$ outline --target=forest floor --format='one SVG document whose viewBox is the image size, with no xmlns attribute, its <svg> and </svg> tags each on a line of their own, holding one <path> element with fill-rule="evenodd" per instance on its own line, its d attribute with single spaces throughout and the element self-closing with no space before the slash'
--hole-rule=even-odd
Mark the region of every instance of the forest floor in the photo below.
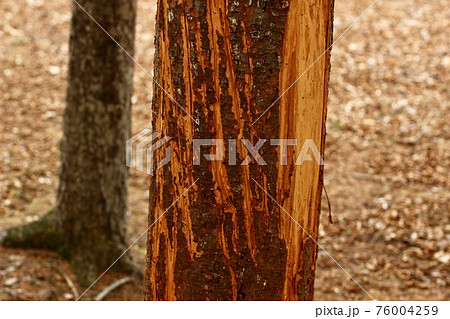
<svg viewBox="0 0 450 319">
<path fill-rule="evenodd" d="M 333 46 L 331 81 L 327 125 L 325 182 L 331 202 L 334 225 L 327 225 L 327 201 L 323 200 L 319 242 L 376 300 L 411 300 L 450 299 L 450 205 L 449 172 L 450 164 L 449 87 L 450 51 L 449 47 L 450 11 L 446 0 L 381 0 Z M 0 230 L 38 219 L 54 206 L 56 189 L 66 81 L 71 4 L 70 0 L 2 0 L 0 6 L 3 18 L 0 31 Z M 68 277 L 77 284 L 68 263 L 52 252 L 0 248 L 0 300 L 73 300 L 76 294 L 70 287 Z M 320 251 L 317 268 L 315 300 L 365 300 L 369 298 L 324 251 Z M 131 169 L 128 232 L 130 242 L 144 232 L 147 226 L 148 181 L 146 176 Z M 152 70 L 155 1 L 139 0 L 136 48 L 136 58 L 146 70 Z M 133 106 L 133 134 L 148 126 L 153 83 L 142 70 L 135 67 Z M 372 0 L 335 1 L 335 40 L 371 4 Z M 106 300 L 142 300 L 142 283 L 137 279 L 110 293 Z M 82 299 L 92 299 L 109 284 L 128 275 L 109 271 Z M 140 265 L 144 266 L 145 242 L 143 237 L 130 251 Z"/>
</svg>

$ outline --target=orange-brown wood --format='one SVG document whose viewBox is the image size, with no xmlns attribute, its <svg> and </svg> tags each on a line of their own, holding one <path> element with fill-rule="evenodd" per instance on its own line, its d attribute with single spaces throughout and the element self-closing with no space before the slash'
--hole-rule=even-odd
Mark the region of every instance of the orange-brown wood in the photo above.
<svg viewBox="0 0 450 319">
<path fill-rule="evenodd" d="M 158 0 L 155 78 L 168 94 L 155 86 L 152 115 L 153 129 L 171 137 L 172 161 L 151 178 L 149 226 L 163 215 L 149 231 L 144 289 L 147 300 L 287 300 L 312 299 L 317 249 L 315 244 L 268 195 L 273 196 L 294 219 L 317 239 L 323 168 L 316 162 L 308 162 L 296 167 L 295 162 L 305 139 L 313 139 L 322 155 L 324 151 L 326 104 L 329 69 L 329 53 L 323 55 L 299 81 L 290 86 L 331 45 L 332 0 L 272 1 L 254 1 L 236 2 L 208 0 L 202 1 L 182 0 L 174 1 Z M 208 162 L 202 159 L 200 165 L 193 166 L 193 139 L 223 139 L 226 148 L 230 138 L 237 140 L 237 166 L 228 166 L 228 160 Z M 240 165 L 249 153 L 240 140 L 249 139 L 253 145 L 260 139 L 298 138 L 297 146 L 288 148 L 288 162 L 286 166 L 280 164 L 279 149 L 266 143 L 260 153 L 269 165 L 257 165 L 254 160 L 248 165 Z M 198 178 L 196 185 L 164 214 L 171 204 Z M 156 163 L 163 159 L 165 147 L 156 152 Z M 205 147 L 201 152 L 214 153 L 218 149 Z M 198 125 L 193 122 L 191 116 L 198 120 Z M 265 189 L 259 188 L 254 179 Z"/>
</svg>

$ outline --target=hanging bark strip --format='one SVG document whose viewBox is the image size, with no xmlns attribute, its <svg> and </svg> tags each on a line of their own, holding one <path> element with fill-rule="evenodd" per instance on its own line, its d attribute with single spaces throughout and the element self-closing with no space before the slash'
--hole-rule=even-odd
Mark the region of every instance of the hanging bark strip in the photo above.
<svg viewBox="0 0 450 319">
<path fill-rule="evenodd" d="M 313 240 L 304 232 L 253 182 L 252 177 L 268 191 L 311 236 L 317 239 L 321 196 L 323 167 L 314 161 L 298 166 L 294 164 L 306 139 L 313 139 L 323 157 L 324 152 L 325 124 L 329 69 L 329 52 L 319 59 L 304 76 L 283 95 L 290 85 L 331 45 L 333 0 L 264 1 L 159 0 L 156 33 L 155 80 L 199 122 L 199 126 L 166 94 L 155 86 L 152 113 L 152 130 L 171 136 L 172 160 L 151 178 L 149 221 L 150 225 L 198 178 L 198 182 L 148 233 L 148 250 L 144 287 L 146 300 L 312 300 L 317 248 Z M 193 165 L 193 139 L 225 139 L 225 148 L 229 139 L 237 139 L 237 165 L 228 165 L 228 152 L 224 161 L 207 161 L 202 156 L 200 165 Z M 287 147 L 287 165 L 280 165 L 281 147 L 271 146 L 267 141 L 258 152 L 268 165 L 257 165 L 254 159 L 249 165 L 240 165 L 249 153 L 240 140 L 249 139 L 254 146 L 260 139 L 284 139 L 297 139 L 297 145 Z M 165 146 L 156 151 L 155 164 L 165 157 Z M 281 95 L 280 99 L 255 125 L 251 124 Z M 219 151 L 215 147 L 202 147 L 202 155 Z"/>
</svg>

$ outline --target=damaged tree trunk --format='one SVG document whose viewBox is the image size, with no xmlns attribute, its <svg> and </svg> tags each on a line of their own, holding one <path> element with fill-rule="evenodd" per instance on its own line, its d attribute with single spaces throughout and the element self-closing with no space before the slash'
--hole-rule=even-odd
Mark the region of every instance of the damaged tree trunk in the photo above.
<svg viewBox="0 0 450 319">
<path fill-rule="evenodd" d="M 97 278 L 99 272 L 106 269 L 127 247 L 125 237 L 125 216 L 127 209 L 127 185 L 128 173 L 125 164 L 125 143 L 130 131 L 130 115 L 133 69 L 133 62 L 122 50 L 92 19 L 96 20 L 124 49 L 133 55 L 136 4 L 135 0 L 110 1 L 106 0 L 90 1 L 78 0 L 79 5 L 74 3 L 70 39 L 70 54 L 67 95 L 67 103 L 64 115 L 64 133 L 61 145 L 61 164 L 56 208 L 37 222 L 5 231 L 0 239 L 4 246 L 21 247 L 47 248 L 56 250 L 70 261 L 81 284 L 88 285 Z M 126 255 L 121 265 L 127 265 L 128 261 Z"/>
<path fill-rule="evenodd" d="M 324 151 L 326 108 L 330 60 L 329 52 L 322 54 L 331 46 L 333 0 L 273 1 L 252 0 L 240 1 L 182 0 L 174 1 L 159 0 L 156 33 L 155 79 L 166 92 L 155 86 L 152 115 L 152 129 L 173 139 L 155 152 L 155 167 L 165 156 L 166 147 L 171 147 L 171 163 L 156 171 L 151 180 L 149 217 L 148 250 L 144 287 L 146 300 L 313 300 L 318 231 L 322 184 L 323 167 L 316 161 L 306 161 L 301 165 L 296 165 L 296 157 L 303 152 L 304 141 L 312 139 L 323 157 Z M 224 139 L 224 146 L 236 144 L 236 166 L 229 148 L 224 161 L 208 161 L 200 155 L 200 166 L 193 163 L 193 139 Z M 251 155 L 252 162 L 247 163 L 248 148 L 241 141 L 247 138 L 253 146 L 261 139 L 267 139 L 258 151 L 266 165 L 259 165 Z M 220 146 L 202 147 L 203 154 L 220 154 Z M 276 139 L 297 139 L 297 146 L 292 141 L 267 143 Z M 190 117 L 198 119 L 198 126 Z M 312 65 L 299 80 L 294 82 Z M 182 195 L 196 181 L 195 185 Z"/>
</svg>

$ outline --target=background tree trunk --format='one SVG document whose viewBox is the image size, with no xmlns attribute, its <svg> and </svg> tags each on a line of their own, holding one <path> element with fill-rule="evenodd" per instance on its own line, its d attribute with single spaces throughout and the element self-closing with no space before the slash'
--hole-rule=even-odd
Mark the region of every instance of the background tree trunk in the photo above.
<svg viewBox="0 0 450 319">
<path fill-rule="evenodd" d="M 95 280 L 98 271 L 106 269 L 126 248 L 125 231 L 125 216 L 127 209 L 127 186 L 128 172 L 125 163 L 125 143 L 130 134 L 133 61 L 75 4 L 73 14 L 70 47 L 69 82 L 67 93 L 67 104 L 64 116 L 64 136 L 61 146 L 61 167 L 57 206 L 57 217 L 58 225 L 71 254 L 78 277 L 90 281 Z M 124 49 L 133 55 L 136 5 L 136 0 L 99 0 L 79 2 Z"/>
<path fill-rule="evenodd" d="M 317 240 L 322 186 L 323 167 L 316 162 L 306 162 L 300 166 L 293 165 L 305 140 L 312 138 L 323 156 L 324 150 L 326 107 L 329 72 L 329 51 L 255 124 L 251 124 L 331 45 L 333 0 L 267 1 L 158 0 L 155 67 L 155 78 L 168 93 L 199 121 L 199 126 L 175 103 L 156 86 L 154 91 L 152 129 L 171 136 L 172 162 L 157 172 L 151 180 L 149 226 L 198 178 L 196 185 L 186 194 L 148 231 L 148 250 L 144 287 L 146 300 L 312 300 L 317 247 L 313 240 L 254 182 L 253 178 L 310 234 Z M 227 157 L 223 162 L 207 162 L 203 157 L 199 166 L 193 166 L 192 145 L 195 138 L 237 139 L 237 165 L 229 166 Z M 260 139 L 296 138 L 299 145 L 288 147 L 286 166 L 280 165 L 280 149 L 265 143 L 259 152 L 269 165 L 240 165 L 249 153 L 238 139 L 248 138 L 254 144 Z M 156 163 L 165 157 L 165 147 L 156 152 Z M 215 153 L 214 147 L 205 147 L 202 152 Z"/>
<path fill-rule="evenodd" d="M 128 173 L 125 164 L 125 144 L 130 132 L 130 109 L 132 89 L 133 62 L 121 49 L 79 6 L 74 3 L 70 39 L 70 54 L 67 97 L 67 103 L 64 116 L 64 133 L 61 145 L 61 157 L 60 180 L 56 207 L 54 211 L 35 223 L 7 231 L 2 243 L 9 246 L 43 247 L 55 249 L 70 260 L 81 284 L 88 284 L 95 280 L 98 272 L 105 269 L 126 249 L 125 232 L 125 216 L 127 209 L 127 183 Z M 133 55 L 136 5 L 136 0 L 98 0 L 94 1 L 78 0 L 78 2 L 124 49 Z"/>
</svg>

